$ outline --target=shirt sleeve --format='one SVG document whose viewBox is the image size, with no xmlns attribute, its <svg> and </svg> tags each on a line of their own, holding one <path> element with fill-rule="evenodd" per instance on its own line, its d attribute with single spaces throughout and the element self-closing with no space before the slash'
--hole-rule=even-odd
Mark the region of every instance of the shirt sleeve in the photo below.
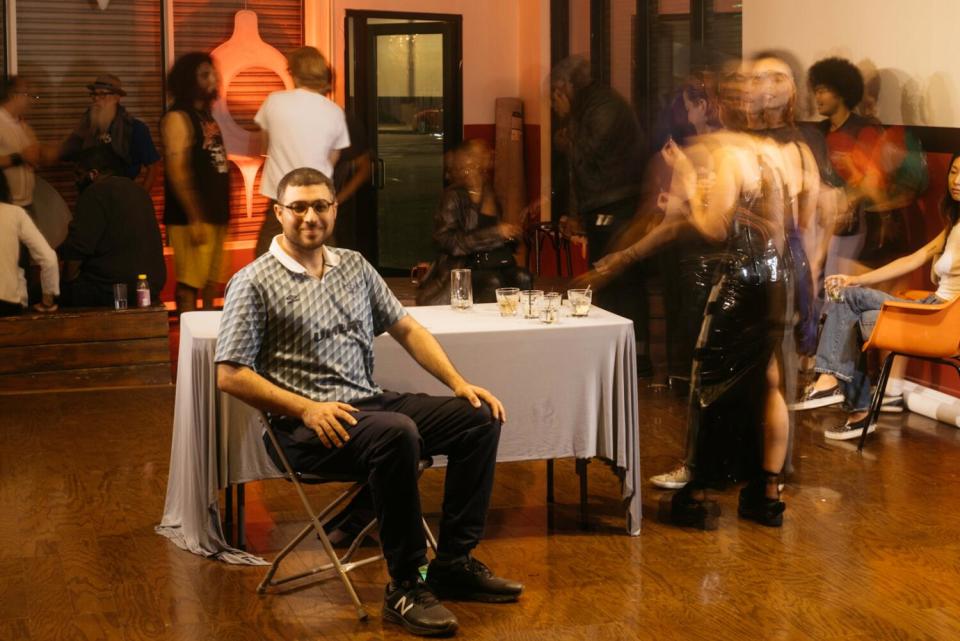
<svg viewBox="0 0 960 641">
<path fill-rule="evenodd" d="M 40 266 L 41 285 L 42 293 L 55 296 L 60 295 L 59 280 L 59 264 L 55 253 L 27 213 L 22 208 L 18 208 L 19 227 L 19 239 L 27 248 L 34 261 Z"/>
<path fill-rule="evenodd" d="M 347 148 L 351 145 L 345 114 L 342 110 L 338 108 L 338 118 L 337 123 L 339 131 L 331 148 L 339 150 Z"/>
<path fill-rule="evenodd" d="M 139 120 L 134 120 L 131 145 L 133 153 L 133 159 L 144 166 L 152 165 L 161 159 L 153 141 L 152 136 L 146 124 Z"/>
<path fill-rule="evenodd" d="M 363 270 L 373 318 L 374 335 L 377 336 L 383 333 L 408 314 L 403 306 L 390 290 L 383 279 L 364 258 L 363 263 Z"/>
<path fill-rule="evenodd" d="M 254 369 L 262 345 L 266 322 L 266 310 L 261 290 L 248 274 L 241 271 L 233 277 L 227 285 L 225 302 L 218 334 L 217 347 L 214 359 L 216 363 L 227 362 L 245 366 Z"/>
<path fill-rule="evenodd" d="M 270 97 L 269 94 L 262 104 L 254 117 L 254 122 L 263 130 L 268 130 L 267 121 L 268 123 L 268 112 L 270 101 Z"/>
</svg>

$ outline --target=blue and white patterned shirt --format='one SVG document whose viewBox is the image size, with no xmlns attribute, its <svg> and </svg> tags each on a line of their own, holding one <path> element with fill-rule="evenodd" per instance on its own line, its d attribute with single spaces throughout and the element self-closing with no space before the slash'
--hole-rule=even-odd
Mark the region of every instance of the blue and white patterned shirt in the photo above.
<svg viewBox="0 0 960 641">
<path fill-rule="evenodd" d="M 322 278 L 316 278 L 280 247 L 277 236 L 268 252 L 236 273 L 228 283 L 225 303 L 219 330 L 215 361 L 232 363 L 249 367 L 279 387 L 318 402 L 336 401 L 350 403 L 382 393 L 373 380 L 374 361 L 373 340 L 406 315 L 406 311 L 377 272 L 359 253 L 344 249 L 324 247 L 325 272 Z"/>
</svg>

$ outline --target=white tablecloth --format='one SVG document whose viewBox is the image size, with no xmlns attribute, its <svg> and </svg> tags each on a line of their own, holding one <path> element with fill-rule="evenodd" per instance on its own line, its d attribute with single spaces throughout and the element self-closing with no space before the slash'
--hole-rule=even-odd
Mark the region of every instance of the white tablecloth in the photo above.
<svg viewBox="0 0 960 641">
<path fill-rule="evenodd" d="M 478 305 L 464 313 L 445 306 L 408 308 L 409 313 L 435 335 L 463 375 L 470 381 L 493 391 L 507 407 L 508 421 L 501 433 L 498 461 L 601 457 L 611 462 L 622 474 L 628 533 L 639 535 L 641 514 L 636 361 L 632 322 L 595 307 L 588 318 L 562 317 L 559 324 L 548 326 L 534 320 L 500 317 L 494 305 Z M 182 314 L 172 450 L 164 517 L 157 530 L 188 551 L 234 563 L 259 563 L 263 560 L 227 546 L 220 524 L 217 492 L 229 484 L 281 476 L 264 449 L 259 413 L 240 401 L 216 390 L 213 359 L 220 312 L 193 312 Z M 392 338 L 385 334 L 375 339 L 375 380 L 386 390 L 449 394 L 449 390 L 420 368 Z"/>
</svg>

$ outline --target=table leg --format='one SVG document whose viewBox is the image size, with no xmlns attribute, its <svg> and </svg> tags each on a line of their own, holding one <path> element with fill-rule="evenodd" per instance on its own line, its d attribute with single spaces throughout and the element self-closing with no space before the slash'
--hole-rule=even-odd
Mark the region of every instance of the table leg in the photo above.
<svg viewBox="0 0 960 641">
<path fill-rule="evenodd" d="M 546 462 L 546 498 L 547 504 L 555 504 L 554 487 L 554 460 L 549 458 Z"/>
<path fill-rule="evenodd" d="M 238 549 L 245 550 L 245 486 L 242 482 L 236 485 L 237 491 L 237 545 Z"/>
<path fill-rule="evenodd" d="M 590 459 L 576 459 L 576 471 L 579 477 L 580 485 L 580 504 L 579 508 L 580 514 L 580 525 L 582 529 L 586 529 L 588 525 L 588 516 L 587 493 L 588 488 L 587 469 Z"/>
<path fill-rule="evenodd" d="M 225 538 L 226 538 L 228 542 L 232 542 L 233 522 L 233 486 L 229 483 L 225 489 L 225 506 L 224 529 Z"/>
</svg>

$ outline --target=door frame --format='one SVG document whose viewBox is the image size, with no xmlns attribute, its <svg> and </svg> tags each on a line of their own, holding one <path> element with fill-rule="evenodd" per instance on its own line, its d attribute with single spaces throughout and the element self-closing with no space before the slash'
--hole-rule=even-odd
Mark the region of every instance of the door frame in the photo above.
<svg viewBox="0 0 960 641">
<path fill-rule="evenodd" d="M 376 187 L 379 171 L 379 159 L 377 145 L 377 110 L 370 108 L 370 98 L 375 92 L 375 74 L 371 73 L 371 65 L 376 63 L 375 51 L 371 59 L 368 45 L 375 33 L 367 27 L 376 27 L 378 32 L 389 31 L 396 33 L 441 33 L 445 35 L 443 57 L 453 63 L 444 67 L 443 89 L 444 97 L 444 129 L 443 148 L 445 153 L 457 147 L 463 140 L 463 74 L 462 15 L 451 14 L 346 9 L 344 21 L 344 109 L 366 127 L 370 151 L 374 156 L 371 179 Z M 379 269 L 378 189 L 373 189 L 371 200 L 358 209 L 358 229 L 370 237 L 363 242 L 372 248 L 373 265 Z M 366 25 L 370 18 L 430 21 L 425 23 Z M 351 46 L 356 50 L 355 68 L 351 68 Z M 350 29 L 351 19 L 355 20 L 354 29 Z"/>
</svg>

